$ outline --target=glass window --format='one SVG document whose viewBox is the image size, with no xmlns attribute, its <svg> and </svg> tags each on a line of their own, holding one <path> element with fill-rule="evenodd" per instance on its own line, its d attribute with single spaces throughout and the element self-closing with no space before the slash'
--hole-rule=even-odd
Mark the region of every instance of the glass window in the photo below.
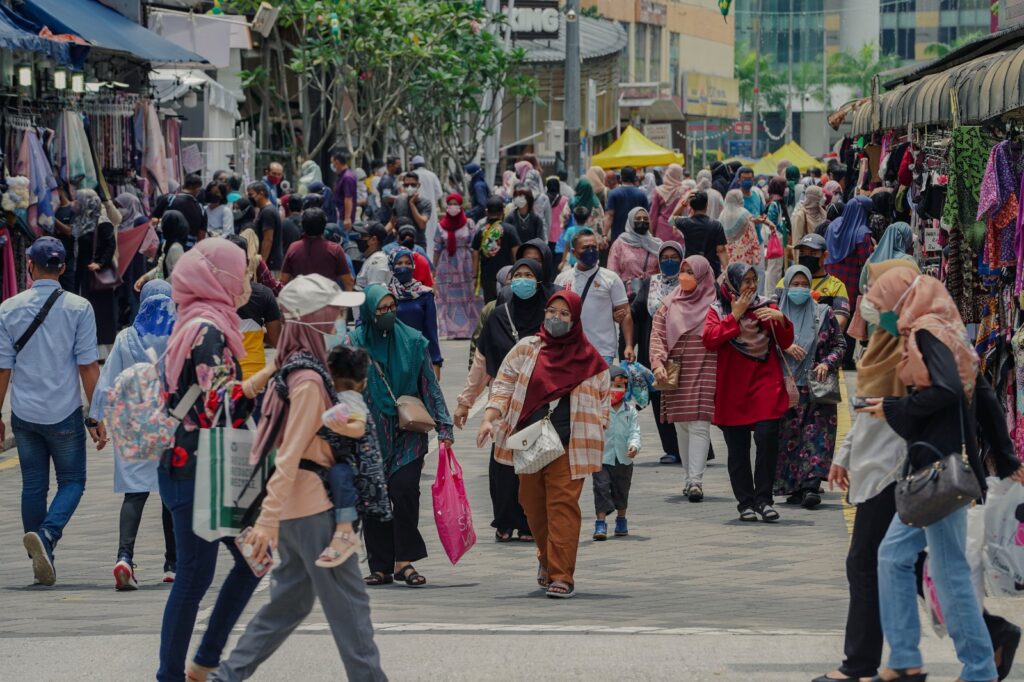
<svg viewBox="0 0 1024 682">
<path fill-rule="evenodd" d="M 646 76 L 647 70 L 647 56 L 646 25 L 637 23 L 634 27 L 635 29 L 635 43 L 634 47 L 635 63 L 633 78 L 634 82 L 643 82 L 647 80 Z"/>
<path fill-rule="evenodd" d="M 880 49 L 883 54 L 892 54 L 896 52 L 896 29 L 886 28 L 881 31 L 881 38 Z"/>
<path fill-rule="evenodd" d="M 649 80 L 653 82 L 660 82 L 662 78 L 661 66 L 662 62 L 662 28 L 659 26 L 652 25 L 648 27 L 650 39 L 650 61 Z"/>
<path fill-rule="evenodd" d="M 671 85 L 671 91 L 673 96 L 679 96 L 680 92 L 679 61 L 680 63 L 680 34 L 676 32 L 670 32 L 669 59 L 669 77 Z"/>
<path fill-rule="evenodd" d="M 620 22 L 620 24 L 626 32 L 627 42 L 620 57 L 620 82 L 630 82 L 629 65 L 629 58 L 632 46 L 629 39 L 630 31 L 630 25 L 626 22 Z"/>
</svg>

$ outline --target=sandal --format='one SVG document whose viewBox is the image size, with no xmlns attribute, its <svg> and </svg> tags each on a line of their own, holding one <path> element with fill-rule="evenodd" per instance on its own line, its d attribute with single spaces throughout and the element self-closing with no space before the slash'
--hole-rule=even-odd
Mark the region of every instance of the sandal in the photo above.
<svg viewBox="0 0 1024 682">
<path fill-rule="evenodd" d="M 186 666 L 186 680 L 189 682 L 206 682 L 208 675 L 216 669 L 212 667 L 201 666 L 191 660 Z"/>
<path fill-rule="evenodd" d="M 342 541 L 346 547 L 341 550 L 336 549 L 333 542 L 322 551 L 319 557 L 315 562 L 315 565 L 322 568 L 332 568 L 340 565 L 356 552 L 357 546 L 352 533 L 347 532 L 333 534 L 333 539 Z"/>
<path fill-rule="evenodd" d="M 369 586 L 375 586 L 392 584 L 394 581 L 393 576 L 379 571 L 376 571 L 365 577 L 364 580 L 365 584 Z"/>
<path fill-rule="evenodd" d="M 518 535 L 518 541 L 526 543 L 534 543 L 535 539 L 533 535 L 529 532 L 525 532 L 520 531 Z"/>
<path fill-rule="evenodd" d="M 551 583 L 551 581 L 546 571 L 543 567 L 539 565 L 537 575 L 537 582 L 540 588 L 547 590 Z"/>
<path fill-rule="evenodd" d="M 420 587 L 426 584 L 426 578 L 419 574 L 411 564 L 395 572 L 394 577 L 397 580 L 404 581 L 408 587 Z"/>
<path fill-rule="evenodd" d="M 552 581 L 547 589 L 546 596 L 550 598 L 565 599 L 571 598 L 575 596 L 575 587 L 562 581 Z"/>
<path fill-rule="evenodd" d="M 495 541 L 499 543 L 505 543 L 510 542 L 514 539 L 511 531 L 507 531 L 495 530 Z"/>
</svg>

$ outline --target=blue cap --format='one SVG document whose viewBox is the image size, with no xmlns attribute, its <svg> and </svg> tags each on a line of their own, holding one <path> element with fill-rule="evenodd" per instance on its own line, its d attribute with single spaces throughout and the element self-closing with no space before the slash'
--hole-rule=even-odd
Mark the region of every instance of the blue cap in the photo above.
<svg viewBox="0 0 1024 682">
<path fill-rule="evenodd" d="M 27 250 L 27 256 L 35 263 L 45 268 L 52 269 L 57 268 L 65 263 L 66 253 L 64 246 L 58 239 L 48 236 L 44 236 L 35 240 Z"/>
</svg>

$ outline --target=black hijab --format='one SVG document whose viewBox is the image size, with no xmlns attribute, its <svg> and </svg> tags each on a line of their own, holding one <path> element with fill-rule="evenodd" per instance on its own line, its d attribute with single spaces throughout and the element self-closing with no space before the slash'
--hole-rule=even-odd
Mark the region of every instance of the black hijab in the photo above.
<svg viewBox="0 0 1024 682">
<path fill-rule="evenodd" d="M 511 270 L 510 275 L 523 266 L 528 267 L 540 283 L 533 297 L 525 300 L 513 295 L 508 302 L 499 304 L 485 322 L 477 348 L 485 358 L 487 374 L 493 377 L 496 376 L 504 359 L 518 340 L 537 334 L 543 323 L 548 296 L 542 279 L 543 275 L 542 265 L 532 259 L 524 258 L 516 261 Z"/>
<path fill-rule="evenodd" d="M 163 270 L 164 268 L 164 277 L 168 276 L 166 258 L 167 253 L 173 244 L 177 243 L 181 245 L 183 249 L 187 249 L 187 241 L 190 230 L 189 224 L 185 216 L 180 212 L 176 210 L 167 210 L 163 215 L 160 222 L 160 227 L 164 241 L 161 253 L 164 257 Z"/>
<path fill-rule="evenodd" d="M 540 264 L 542 273 L 538 275 L 539 289 L 544 292 L 547 299 L 559 289 L 553 282 L 557 274 L 553 255 L 547 242 L 541 238 L 536 238 L 521 244 L 516 254 L 521 255 L 526 247 L 530 247 L 536 249 L 540 252 L 542 260 Z M 509 286 L 505 285 L 498 291 L 498 305 L 511 301 L 513 297 Z M 526 258 L 520 258 L 520 260 L 533 260 Z"/>
</svg>

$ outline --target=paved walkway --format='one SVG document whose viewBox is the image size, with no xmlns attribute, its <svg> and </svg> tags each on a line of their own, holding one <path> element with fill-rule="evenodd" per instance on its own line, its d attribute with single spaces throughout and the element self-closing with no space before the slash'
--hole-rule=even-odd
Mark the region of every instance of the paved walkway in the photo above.
<svg viewBox="0 0 1024 682">
<path fill-rule="evenodd" d="M 536 563 L 532 544 L 494 544 L 490 521 L 486 454 L 472 444 L 478 417 L 458 436 L 454 449 L 464 469 L 479 542 L 454 568 L 441 550 L 431 519 L 430 487 L 437 460 L 428 456 L 422 486 L 421 527 L 431 556 L 416 565 L 430 583 L 418 591 L 395 585 L 371 590 L 373 613 L 386 668 L 394 679 L 578 679 L 608 675 L 638 679 L 801 680 L 833 668 L 840 658 L 847 600 L 844 560 L 849 535 L 839 494 L 826 494 L 824 504 L 811 511 L 779 504 L 782 521 L 773 525 L 739 523 L 724 464 L 725 446 L 717 430 L 713 442 L 719 457 L 707 470 L 705 503 L 692 504 L 680 495 L 683 482 L 679 466 L 664 466 L 652 418 L 643 415 L 644 449 L 637 460 L 630 503 L 630 537 L 598 543 L 591 541 L 593 503 L 589 481 L 583 494 L 584 523 L 577 573 L 578 598 L 567 601 L 547 600 L 534 586 Z M 139 592 L 115 593 L 111 573 L 116 551 L 119 498 L 113 494 L 110 451 L 89 454 L 89 481 L 84 499 L 68 528 L 57 555 L 58 584 L 52 588 L 33 587 L 31 569 L 21 549 L 19 512 L 20 476 L 14 459 L 0 460 L 0 592 L 5 617 L 0 622 L 0 660 L 17 662 L 12 679 L 103 679 L 108 669 L 121 679 L 151 679 L 167 586 L 161 584 L 162 536 L 156 496 L 147 508 L 137 547 Z M 339 679 L 340 671 L 322 613 L 317 608 L 295 636 L 255 679 L 282 679 L 292 665 L 309 680 Z M 449 366 L 442 379 L 445 396 L 455 397 L 464 377 L 466 343 L 444 343 Z M 934 672 L 951 679 L 957 674 L 950 642 L 927 642 Z M 1014 602 L 996 608 L 1024 622 L 1024 611 Z M 267 598 L 261 588 L 242 621 Z M 212 591 L 200 615 L 204 619 L 215 595 Z M 40 676 L 39 657 L 52 667 Z"/>
</svg>

